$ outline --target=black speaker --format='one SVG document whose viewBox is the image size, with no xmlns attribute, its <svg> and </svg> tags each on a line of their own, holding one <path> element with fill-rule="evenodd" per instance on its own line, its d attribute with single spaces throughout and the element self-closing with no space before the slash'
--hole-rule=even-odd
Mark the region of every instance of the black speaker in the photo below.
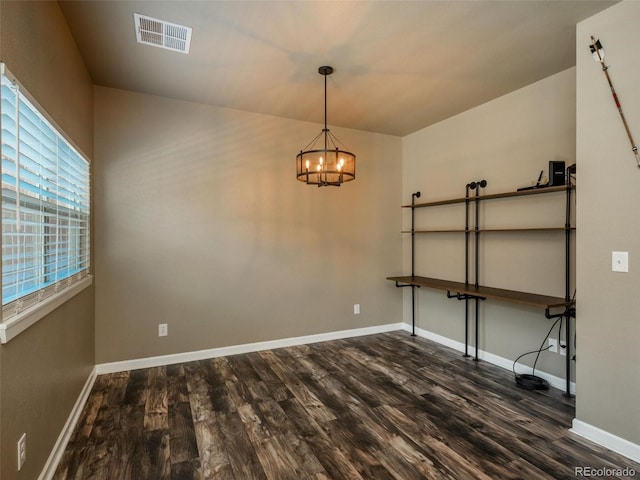
<svg viewBox="0 0 640 480">
<path fill-rule="evenodd" d="M 556 186 L 565 185 L 565 161 L 549 161 L 549 179 L 548 186 Z"/>
</svg>

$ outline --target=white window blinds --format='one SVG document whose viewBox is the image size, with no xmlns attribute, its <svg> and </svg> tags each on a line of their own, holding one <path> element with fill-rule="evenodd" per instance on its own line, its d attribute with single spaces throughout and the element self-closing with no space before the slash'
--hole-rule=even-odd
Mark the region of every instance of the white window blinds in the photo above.
<svg viewBox="0 0 640 480">
<path fill-rule="evenodd" d="M 82 279 L 89 271 L 89 235 L 90 193 L 89 164 L 28 99 L 17 83 L 9 78 L 2 64 L 0 100 L 0 127 L 2 166 L 2 291 L 3 319 L 10 317 Z"/>
</svg>

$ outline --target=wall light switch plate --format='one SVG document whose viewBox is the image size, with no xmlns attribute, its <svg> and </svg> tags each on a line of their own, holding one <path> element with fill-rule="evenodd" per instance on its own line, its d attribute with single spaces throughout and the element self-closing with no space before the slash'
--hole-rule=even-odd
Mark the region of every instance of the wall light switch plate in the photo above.
<svg viewBox="0 0 640 480">
<path fill-rule="evenodd" d="M 612 272 L 628 272 L 628 252 L 612 251 Z"/>
<path fill-rule="evenodd" d="M 360 314 L 360 304 L 354 304 L 354 314 Z"/>
</svg>

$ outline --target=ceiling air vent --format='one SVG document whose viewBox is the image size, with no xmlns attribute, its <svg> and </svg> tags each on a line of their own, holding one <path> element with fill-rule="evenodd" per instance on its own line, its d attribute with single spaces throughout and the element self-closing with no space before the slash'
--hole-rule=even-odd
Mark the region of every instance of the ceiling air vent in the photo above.
<svg viewBox="0 0 640 480">
<path fill-rule="evenodd" d="M 138 43 L 154 46 L 187 54 L 189 53 L 191 38 L 192 28 L 168 22 L 136 13 L 134 13 L 134 19 L 136 32 L 136 36 Z"/>
</svg>

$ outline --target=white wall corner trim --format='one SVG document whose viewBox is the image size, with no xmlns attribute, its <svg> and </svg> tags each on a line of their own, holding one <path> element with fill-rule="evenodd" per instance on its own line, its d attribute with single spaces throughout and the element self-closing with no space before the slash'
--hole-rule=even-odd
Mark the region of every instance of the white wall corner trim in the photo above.
<svg viewBox="0 0 640 480">
<path fill-rule="evenodd" d="M 300 345 L 355 337 L 390 332 L 404 329 L 402 323 L 390 324 L 354 329 L 297 337 L 239 345 L 189 352 L 107 363 L 95 365 L 98 374 L 114 373 L 144 368 L 148 368 L 207 359 L 225 356 Z"/>
<path fill-rule="evenodd" d="M 88 275 L 65 289 L 34 305 L 5 321 L 0 323 L 0 343 L 5 344 L 48 314 L 92 284 L 93 280 L 93 275 Z"/>
<path fill-rule="evenodd" d="M 55 443 L 53 448 L 38 479 L 39 480 L 48 480 L 52 479 L 59 463 L 63 455 L 69 440 L 74 430 L 91 391 L 97 376 L 96 368 L 94 367 L 91 372 L 84 385 L 78 398 L 75 403 L 65 424 Z"/>
<path fill-rule="evenodd" d="M 416 335 L 430 340 L 458 351 L 464 352 L 464 343 L 456 341 L 429 331 L 416 327 L 415 331 Z M 478 349 L 478 358 L 492 364 L 503 368 L 512 371 L 513 361 L 509 359 Z M 563 391 L 567 388 L 565 379 L 536 369 L 536 375 L 548 381 L 551 386 Z M 516 363 L 515 368 L 518 373 L 532 368 L 524 364 Z M 576 394 L 576 386 L 575 382 L 570 382 L 570 393 Z M 404 323 L 402 328 L 410 333 L 411 325 Z M 469 353 L 475 355 L 475 348 L 470 346 Z"/>
<path fill-rule="evenodd" d="M 640 463 L 640 446 L 622 438 L 584 422 L 574 418 L 572 424 L 572 428 L 568 431 L 587 439 L 624 456 L 636 462 Z"/>
</svg>

